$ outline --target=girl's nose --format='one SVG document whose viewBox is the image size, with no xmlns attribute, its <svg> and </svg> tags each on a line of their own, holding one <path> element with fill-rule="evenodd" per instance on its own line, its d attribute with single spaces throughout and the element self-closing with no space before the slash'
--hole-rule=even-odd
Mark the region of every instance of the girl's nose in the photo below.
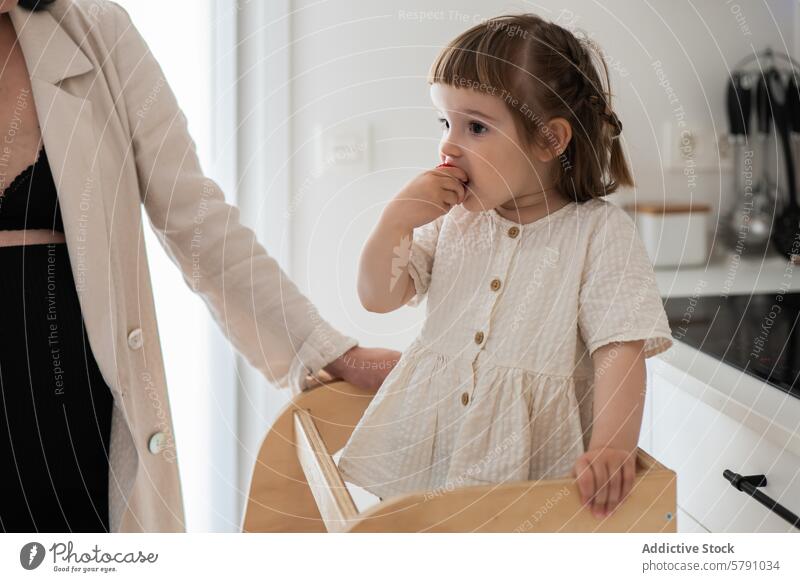
<svg viewBox="0 0 800 582">
<path fill-rule="evenodd" d="M 455 159 L 459 158 L 462 154 L 461 147 L 450 138 L 443 138 L 440 144 L 440 153 L 442 157 L 447 161 L 451 159 Z"/>
</svg>

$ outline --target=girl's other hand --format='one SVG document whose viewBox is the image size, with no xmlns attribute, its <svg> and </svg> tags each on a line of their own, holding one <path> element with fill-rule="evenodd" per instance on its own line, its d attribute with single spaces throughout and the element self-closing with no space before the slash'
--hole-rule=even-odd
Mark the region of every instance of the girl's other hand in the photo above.
<svg viewBox="0 0 800 582">
<path fill-rule="evenodd" d="M 440 216 L 449 212 L 452 207 L 463 202 L 466 195 L 466 184 L 468 177 L 465 171 L 455 166 L 443 164 L 434 169 L 424 172 L 409 182 L 390 202 L 385 211 L 385 215 L 407 228 L 416 228 L 433 221 Z"/>
<path fill-rule="evenodd" d="M 581 500 L 584 505 L 590 506 L 595 517 L 606 517 L 621 503 L 626 499 L 632 488 L 635 475 L 635 468 L 636 452 L 627 450 L 607 447 L 602 447 L 588 450 L 578 458 L 573 469 L 573 475 L 577 480 L 577 485 L 581 495 Z"/>
</svg>

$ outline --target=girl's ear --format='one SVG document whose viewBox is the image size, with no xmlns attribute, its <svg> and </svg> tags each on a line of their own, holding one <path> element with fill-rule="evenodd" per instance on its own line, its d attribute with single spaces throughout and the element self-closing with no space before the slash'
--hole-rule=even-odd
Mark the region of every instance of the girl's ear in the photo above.
<svg viewBox="0 0 800 582">
<path fill-rule="evenodd" d="M 572 137 L 572 130 L 570 122 L 562 117 L 556 117 L 551 119 L 545 124 L 541 126 L 539 138 L 540 145 L 534 148 L 534 155 L 542 162 L 548 162 L 560 156 L 566 149 Z"/>
</svg>

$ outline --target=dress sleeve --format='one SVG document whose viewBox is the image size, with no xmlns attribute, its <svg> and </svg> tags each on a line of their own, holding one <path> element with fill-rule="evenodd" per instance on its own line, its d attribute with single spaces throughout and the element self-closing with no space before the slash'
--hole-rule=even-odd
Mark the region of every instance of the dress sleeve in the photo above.
<svg viewBox="0 0 800 582">
<path fill-rule="evenodd" d="M 433 267 L 435 254 L 440 231 L 446 215 L 442 215 L 435 220 L 421 227 L 414 229 L 409 258 L 408 271 L 415 285 L 416 295 L 406 304 L 410 306 L 418 306 L 426 296 L 430 283 Z"/>
<path fill-rule="evenodd" d="M 608 202 L 590 238 L 582 276 L 579 303 L 578 324 L 583 339 L 591 355 L 598 347 L 614 342 L 645 340 L 644 352 L 647 359 L 670 348 L 673 342 L 671 332 L 655 278 L 652 265 L 642 241 L 636 232 L 633 220 L 623 209 Z"/>
</svg>

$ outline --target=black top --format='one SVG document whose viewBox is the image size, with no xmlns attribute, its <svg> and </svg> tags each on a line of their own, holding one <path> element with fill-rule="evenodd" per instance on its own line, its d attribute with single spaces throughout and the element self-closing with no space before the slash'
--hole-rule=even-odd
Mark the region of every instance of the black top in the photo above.
<svg viewBox="0 0 800 582">
<path fill-rule="evenodd" d="M 110 439 L 113 398 L 94 357 L 85 328 L 66 243 L 0 246 L 0 434 L 0 532 L 96 532 L 109 530 L 108 500 Z M 0 196 L 0 230 L 41 229 L 64 231 L 54 181 L 43 148 L 36 162 L 24 170 Z"/>
<path fill-rule="evenodd" d="M 57 196 L 57 191 L 44 147 L 39 150 L 37 161 L 30 165 L 17 176 L 0 195 L 0 230 L 45 229 L 64 233 L 64 228 Z"/>
</svg>

